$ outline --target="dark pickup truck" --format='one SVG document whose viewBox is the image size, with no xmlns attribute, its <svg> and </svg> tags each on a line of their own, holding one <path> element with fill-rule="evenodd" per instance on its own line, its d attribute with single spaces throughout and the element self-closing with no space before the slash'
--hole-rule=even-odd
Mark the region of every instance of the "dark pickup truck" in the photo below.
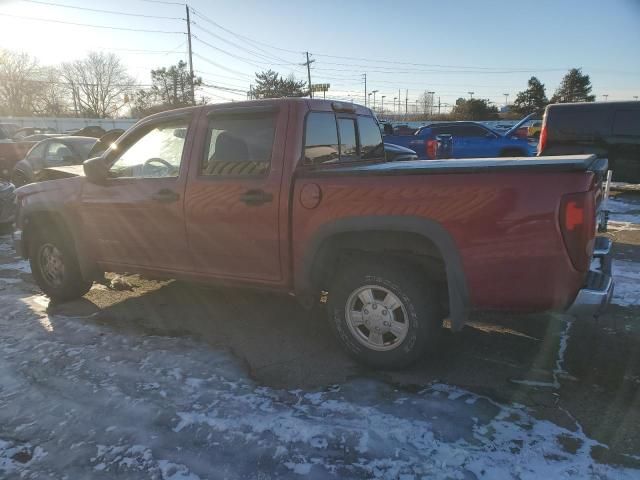
<svg viewBox="0 0 640 480">
<path fill-rule="evenodd" d="M 626 102 L 601 102 L 558 104 L 548 105 L 545 111 L 538 149 L 538 155 L 545 156 L 580 154 L 594 154 L 608 159 L 614 180 L 625 182 L 640 183 L 640 101 L 628 101 Z"/>
<path fill-rule="evenodd" d="M 368 107 L 322 100 L 280 99 L 200 106 L 161 113 L 137 122 L 103 156 L 85 161 L 83 176 L 28 185 L 18 189 L 16 247 L 30 260 L 35 281 L 48 296 L 59 301 L 81 297 L 104 271 L 129 272 L 216 284 L 256 288 L 295 295 L 307 305 L 325 303 L 329 324 L 346 350 L 360 360 L 383 368 L 407 365 L 437 343 L 445 317 L 456 331 L 461 328 L 472 310 L 565 311 L 578 315 L 596 315 L 608 304 L 613 286 L 610 270 L 610 241 L 595 236 L 607 162 L 589 155 L 546 158 L 387 162 L 377 121 Z"/>
</svg>

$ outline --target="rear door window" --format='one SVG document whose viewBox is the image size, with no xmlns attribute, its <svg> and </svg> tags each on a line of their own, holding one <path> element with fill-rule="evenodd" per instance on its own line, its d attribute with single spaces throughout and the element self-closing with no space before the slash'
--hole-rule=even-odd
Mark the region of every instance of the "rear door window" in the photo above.
<svg viewBox="0 0 640 480">
<path fill-rule="evenodd" d="M 358 154 L 358 148 L 356 134 L 355 120 L 351 118 L 338 118 L 338 126 L 340 145 L 340 161 L 352 161 L 357 160 Z"/>
<path fill-rule="evenodd" d="M 200 174 L 204 176 L 265 176 L 269 171 L 274 140 L 276 117 L 271 114 L 267 115 L 245 115 L 212 117 L 209 123 L 209 137 L 208 148 L 202 166 Z"/>
<path fill-rule="evenodd" d="M 380 131 L 375 121 L 372 117 L 362 116 L 358 116 L 358 121 L 357 119 L 361 148 L 361 158 L 365 160 L 376 159 L 380 159 L 384 158 L 384 147 Z"/>
<path fill-rule="evenodd" d="M 335 115 L 330 112 L 312 112 L 307 115 L 305 137 L 304 164 L 317 164 L 334 162 L 338 160 L 340 155 L 337 129 Z"/>
</svg>

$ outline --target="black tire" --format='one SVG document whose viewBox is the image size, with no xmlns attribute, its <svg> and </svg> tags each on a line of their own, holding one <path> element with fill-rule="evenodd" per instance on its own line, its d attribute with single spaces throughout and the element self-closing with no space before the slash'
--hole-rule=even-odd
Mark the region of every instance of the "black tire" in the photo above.
<svg viewBox="0 0 640 480">
<path fill-rule="evenodd" d="M 31 182 L 25 173 L 19 170 L 17 170 L 13 172 L 13 173 L 11 181 L 14 185 L 17 188 L 26 185 Z"/>
<path fill-rule="evenodd" d="M 94 282 L 84 279 L 81 273 L 72 239 L 62 226 L 49 224 L 43 229 L 37 229 L 33 232 L 32 237 L 29 241 L 28 251 L 32 274 L 37 284 L 45 294 L 55 301 L 63 302 L 80 298 L 89 291 Z M 63 272 L 59 277 L 58 283 L 49 279 L 51 275 L 46 273 L 46 267 L 43 267 L 43 250 L 45 249 L 56 248 L 59 254 L 59 260 L 63 266 Z"/>
<path fill-rule="evenodd" d="M 426 353 L 436 349 L 442 334 L 442 322 L 436 284 L 430 281 L 420 272 L 410 267 L 378 264 L 373 260 L 369 262 L 360 262 L 348 265 L 335 276 L 329 291 L 328 308 L 328 318 L 331 328 L 347 353 L 358 361 L 373 367 L 391 369 L 405 367 L 413 363 Z M 367 286 L 380 287 L 395 295 L 406 312 L 408 329 L 404 339 L 391 349 L 383 351 L 376 350 L 365 345 L 362 338 L 358 339 L 358 332 L 352 331 L 347 318 L 346 309 L 354 297 L 354 293 Z M 367 328 L 362 324 L 359 328 L 361 333 L 365 334 Z"/>
</svg>

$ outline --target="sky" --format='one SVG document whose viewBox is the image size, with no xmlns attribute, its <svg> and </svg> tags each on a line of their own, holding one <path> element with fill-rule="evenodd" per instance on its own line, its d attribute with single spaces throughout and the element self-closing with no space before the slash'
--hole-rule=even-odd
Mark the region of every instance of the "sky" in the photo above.
<svg viewBox="0 0 640 480">
<path fill-rule="evenodd" d="M 487 98 L 498 105 L 505 104 L 505 92 L 511 102 L 533 74 L 545 84 L 549 98 L 568 69 L 577 66 L 590 75 L 597 100 L 626 100 L 640 94 L 640 0 L 556 0 L 504 1 L 500 0 L 400 1 L 275 0 L 271 2 L 256 0 L 188 0 L 191 8 L 193 61 L 195 70 L 209 86 L 203 92 L 213 102 L 244 99 L 255 72 L 271 68 L 284 75 L 292 74 L 306 81 L 305 52 L 310 53 L 312 83 L 330 83 L 329 97 L 364 103 L 363 73 L 367 75 L 368 92 L 375 90 L 378 107 L 383 95 L 386 109 L 400 93 L 403 103 L 408 90 L 408 104 L 412 105 L 423 91 L 433 91 L 435 103 L 452 104 L 459 97 Z M 184 3 L 154 0 L 112 0 L 108 2 L 89 0 L 0 0 L 0 48 L 25 52 L 37 57 L 42 64 L 53 65 L 83 57 L 92 50 L 113 52 L 121 58 L 132 75 L 141 85 L 150 83 L 149 70 L 187 59 L 187 41 Z M 88 9 L 115 11 L 121 14 L 92 11 Z M 70 25 L 57 21 L 91 25 Z"/>
</svg>

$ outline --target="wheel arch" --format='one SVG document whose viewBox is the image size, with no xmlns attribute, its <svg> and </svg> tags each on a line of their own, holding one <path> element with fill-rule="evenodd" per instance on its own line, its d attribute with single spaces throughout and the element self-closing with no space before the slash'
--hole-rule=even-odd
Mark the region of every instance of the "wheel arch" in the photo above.
<svg viewBox="0 0 640 480">
<path fill-rule="evenodd" d="M 344 259 L 343 254 L 356 255 L 384 252 L 392 257 L 400 258 L 406 263 L 420 266 L 426 273 L 440 278 L 446 286 L 448 311 L 454 329 L 460 329 L 466 321 L 470 308 L 469 294 L 461 258 L 453 238 L 442 225 L 432 220 L 409 216 L 365 216 L 343 218 L 324 225 L 317 232 L 308 244 L 303 259 L 297 267 L 294 279 L 296 293 L 316 295 L 320 290 L 327 289 L 327 283 L 332 273 Z"/>
<path fill-rule="evenodd" d="M 74 226 L 77 223 L 68 215 L 64 209 L 55 208 L 55 205 L 35 205 L 21 213 L 23 227 L 22 228 L 21 249 L 23 258 L 28 258 L 29 247 L 29 243 L 33 237 L 35 231 L 43 227 L 47 228 L 59 228 L 69 235 L 76 253 L 79 267 L 83 277 L 86 279 L 93 279 L 97 271 L 97 266 L 90 255 L 86 244 L 79 237 L 79 233 Z"/>
</svg>

